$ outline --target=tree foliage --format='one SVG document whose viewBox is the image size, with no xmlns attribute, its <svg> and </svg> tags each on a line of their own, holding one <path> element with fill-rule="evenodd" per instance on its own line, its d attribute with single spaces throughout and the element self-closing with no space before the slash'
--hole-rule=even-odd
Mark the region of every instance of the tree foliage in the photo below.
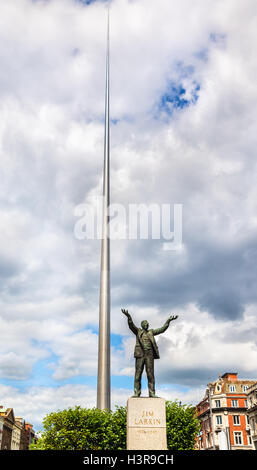
<svg viewBox="0 0 257 470">
<path fill-rule="evenodd" d="M 116 407 L 116 411 L 110 411 L 100 410 L 95 408 L 91 409 L 77 407 L 50 413 L 43 419 L 43 430 L 37 443 L 31 445 L 31 450 L 48 450 L 52 449 L 57 450 L 119 450 L 126 449 L 126 407 Z M 199 428 L 198 421 L 194 413 L 194 408 L 186 405 L 181 406 L 176 402 L 166 402 L 167 426 L 167 435 L 168 449 L 189 450 L 194 448 L 196 434 Z"/>
<path fill-rule="evenodd" d="M 166 405 L 166 411 L 167 433 L 167 443 L 168 449 L 175 450 L 194 450 L 196 442 L 196 437 L 200 430 L 200 423 L 196 415 L 196 411 L 193 406 L 181 405 L 176 401 L 172 402 L 167 400 Z"/>
</svg>

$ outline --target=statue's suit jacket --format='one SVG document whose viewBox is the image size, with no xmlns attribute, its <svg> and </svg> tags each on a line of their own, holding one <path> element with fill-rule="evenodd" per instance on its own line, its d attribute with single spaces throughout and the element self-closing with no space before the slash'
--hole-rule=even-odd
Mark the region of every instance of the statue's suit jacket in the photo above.
<svg viewBox="0 0 257 470">
<path fill-rule="evenodd" d="M 131 318 L 128 318 L 128 323 L 129 327 L 136 336 L 136 343 L 134 351 L 134 357 L 137 358 L 143 357 L 144 353 L 141 341 L 141 337 L 145 330 L 142 329 L 135 326 Z M 169 321 L 166 321 L 164 325 L 161 327 L 157 329 L 151 329 L 147 331 L 147 333 L 152 345 L 154 357 L 155 359 L 159 359 L 160 357 L 158 347 L 154 337 L 155 336 L 164 332 L 169 326 Z"/>
</svg>

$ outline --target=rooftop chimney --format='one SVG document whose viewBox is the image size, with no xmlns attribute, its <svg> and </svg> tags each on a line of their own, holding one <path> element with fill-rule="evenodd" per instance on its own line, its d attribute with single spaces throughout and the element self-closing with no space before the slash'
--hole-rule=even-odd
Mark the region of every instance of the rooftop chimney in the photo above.
<svg viewBox="0 0 257 470">
<path fill-rule="evenodd" d="M 236 382 L 237 380 L 238 373 L 236 372 L 228 372 L 222 375 L 223 380 L 224 379 L 226 379 L 233 382 Z"/>
</svg>

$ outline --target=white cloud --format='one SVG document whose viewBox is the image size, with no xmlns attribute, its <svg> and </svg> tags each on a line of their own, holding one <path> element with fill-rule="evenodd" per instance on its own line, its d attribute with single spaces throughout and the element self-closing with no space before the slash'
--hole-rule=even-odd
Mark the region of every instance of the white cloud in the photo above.
<svg viewBox="0 0 257 470">
<path fill-rule="evenodd" d="M 164 383 L 166 378 L 173 382 L 177 379 L 183 380 L 186 385 L 199 383 L 206 375 L 206 380 L 212 379 L 208 375 L 211 371 L 224 372 L 228 370 L 242 371 L 249 378 L 254 378 L 256 371 L 257 349 L 256 342 L 253 337 L 249 335 L 249 331 L 255 327 L 256 319 L 256 308 L 248 308 L 245 313 L 243 319 L 237 322 L 233 320 L 225 322 L 214 318 L 206 312 L 200 311 L 193 305 L 189 305 L 187 309 L 181 312 L 181 321 L 177 320 L 176 324 L 172 325 L 163 337 L 160 338 L 160 348 L 163 347 L 163 358 L 160 362 L 158 374 Z M 183 379 L 179 376 L 184 370 Z"/>
<path fill-rule="evenodd" d="M 249 306 L 242 320 L 236 322 L 232 320 L 225 323 L 222 319 L 216 319 L 205 311 L 201 311 L 194 305 L 190 304 L 185 308 L 177 309 L 175 313 L 179 315 L 178 319 L 170 324 L 169 329 L 160 336 L 156 337 L 160 353 L 160 360 L 155 361 L 157 387 L 167 383 L 190 386 L 204 386 L 211 377 L 212 371 L 223 372 L 230 370 L 236 371 L 240 368 L 248 378 L 253 378 L 256 373 L 257 345 L 255 337 L 256 323 L 256 307 Z M 134 364 L 133 353 L 135 341 L 135 337 L 128 328 L 128 336 L 124 342 L 125 355 L 120 371 L 120 375 L 134 375 Z M 156 328 L 163 324 L 164 320 L 159 319 L 159 324 L 150 320 L 150 328 Z M 140 325 L 133 314 L 133 319 L 136 325 Z M 250 330 L 254 333 L 249 334 Z"/>
<path fill-rule="evenodd" d="M 13 407 L 15 416 L 21 416 L 28 422 L 32 423 L 36 431 L 43 430 L 42 422 L 43 418 L 49 413 L 77 406 L 92 408 L 96 406 L 96 389 L 83 385 L 72 385 L 67 385 L 55 388 L 45 387 L 33 387 L 29 389 L 24 393 L 19 390 L 9 386 L 0 385 L 1 401 L 2 404 Z M 181 391 L 174 389 L 167 389 L 162 389 L 162 395 L 168 400 L 180 399 L 181 403 L 192 404 L 198 402 L 199 389 L 195 392 Z M 126 406 L 128 396 L 128 390 L 122 388 L 112 389 L 112 409 L 115 410 L 116 406 Z"/>
<path fill-rule="evenodd" d="M 73 384 L 55 388 L 45 387 L 33 387 L 23 392 L 10 386 L 0 385 L 1 395 L 1 403 L 7 406 L 11 406 L 14 410 L 15 416 L 21 416 L 27 421 L 33 423 L 36 430 L 42 429 L 42 420 L 48 413 L 59 410 L 78 405 L 91 408 L 95 406 L 95 393 L 94 389 L 86 386 Z"/>
</svg>

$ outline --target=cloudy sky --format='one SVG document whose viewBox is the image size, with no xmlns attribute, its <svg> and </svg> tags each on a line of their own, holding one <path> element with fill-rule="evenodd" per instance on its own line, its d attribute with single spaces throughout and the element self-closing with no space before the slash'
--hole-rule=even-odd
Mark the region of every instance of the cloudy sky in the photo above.
<svg viewBox="0 0 257 470">
<path fill-rule="evenodd" d="M 112 0 L 111 5 L 111 180 L 112 202 L 122 204 L 183 204 L 183 246 L 179 251 L 164 251 L 162 240 L 114 240 L 111 245 L 112 283 L 112 406 L 124 404 L 133 391 L 134 361 L 133 357 L 134 337 L 120 311 L 121 307 L 128 308 L 136 324 L 147 318 L 153 329 L 161 326 L 170 314 L 179 314 L 178 318 L 158 340 L 161 358 L 156 364 L 157 395 L 194 404 L 202 398 L 207 382 L 216 379 L 219 372 L 236 371 L 241 378 L 257 378 L 257 293 L 256 288 L 257 226 L 256 152 L 257 88 L 256 31 L 257 9 L 256 0 Z M 106 28 L 106 2 L 70 0 L 2 0 L 0 20 L 0 145 L 1 167 L 0 204 L 1 219 L 0 241 L 0 404 L 14 408 L 14 413 L 31 421 L 40 430 L 42 418 L 49 412 L 78 404 L 92 407 L 96 405 L 100 240 L 77 240 L 74 233 L 76 207 L 102 194 Z"/>
</svg>

